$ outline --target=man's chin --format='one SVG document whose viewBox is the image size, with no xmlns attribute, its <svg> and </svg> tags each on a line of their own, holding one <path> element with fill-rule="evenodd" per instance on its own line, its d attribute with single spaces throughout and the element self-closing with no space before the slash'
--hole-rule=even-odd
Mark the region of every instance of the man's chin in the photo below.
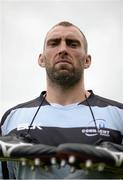
<svg viewBox="0 0 123 180">
<path fill-rule="evenodd" d="M 60 71 L 64 70 L 63 71 L 67 70 L 66 71 L 68 70 L 69 71 L 73 70 L 73 66 L 69 63 L 59 63 L 55 65 L 54 70 Z"/>
<path fill-rule="evenodd" d="M 71 72 L 70 71 L 66 69 L 61 69 L 63 70 L 60 70 L 57 72 L 55 74 L 56 77 L 61 77 L 66 78 L 70 76 L 71 76 Z"/>
</svg>

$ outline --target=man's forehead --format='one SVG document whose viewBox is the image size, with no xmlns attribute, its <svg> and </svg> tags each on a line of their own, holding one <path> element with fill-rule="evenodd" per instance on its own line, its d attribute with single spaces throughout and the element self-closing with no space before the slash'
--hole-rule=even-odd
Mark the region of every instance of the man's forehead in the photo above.
<svg viewBox="0 0 123 180">
<path fill-rule="evenodd" d="M 66 26 L 68 27 L 64 26 L 57 26 L 55 27 L 54 27 L 48 32 L 46 36 L 46 40 L 50 39 L 51 38 L 58 38 L 64 36 L 68 38 L 72 38 L 83 39 L 83 37 L 81 33 L 76 27 L 72 26 Z"/>
</svg>

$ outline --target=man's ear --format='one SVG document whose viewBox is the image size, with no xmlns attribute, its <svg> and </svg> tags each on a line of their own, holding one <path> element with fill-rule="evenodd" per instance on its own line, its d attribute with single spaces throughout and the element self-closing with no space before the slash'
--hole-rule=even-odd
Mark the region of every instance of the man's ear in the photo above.
<svg viewBox="0 0 123 180">
<path fill-rule="evenodd" d="M 91 56 L 90 55 L 86 55 L 85 59 L 84 68 L 86 69 L 90 67 L 91 63 Z"/>
<path fill-rule="evenodd" d="M 38 58 L 38 62 L 39 66 L 44 67 L 45 67 L 45 59 L 43 54 L 40 54 Z"/>
</svg>

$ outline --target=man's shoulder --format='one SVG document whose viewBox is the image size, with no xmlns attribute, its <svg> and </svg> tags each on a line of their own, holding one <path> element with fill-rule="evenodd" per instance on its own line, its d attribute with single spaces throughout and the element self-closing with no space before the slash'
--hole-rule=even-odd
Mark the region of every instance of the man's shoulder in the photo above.
<svg viewBox="0 0 123 180">
<path fill-rule="evenodd" d="M 4 114 L 1 121 L 1 126 L 3 124 L 5 120 L 8 116 L 10 113 L 11 115 L 11 112 L 19 109 L 28 108 L 34 108 L 39 106 L 42 98 L 42 95 L 41 95 L 37 97 L 32 99 L 32 100 L 27 101 L 22 103 L 20 103 L 8 109 Z"/>
<path fill-rule="evenodd" d="M 20 103 L 7 110 L 6 112 L 9 112 L 16 109 L 23 108 L 28 108 L 35 107 L 39 106 L 43 98 L 43 95 L 47 92 L 43 91 L 42 91 L 40 95 L 40 96 L 37 97 L 22 103 Z"/>
<path fill-rule="evenodd" d="M 40 101 L 40 97 L 36 97 L 38 98 L 35 98 L 31 100 L 21 103 L 18 104 L 14 106 L 7 110 L 8 111 L 9 111 L 21 108 L 27 108 L 34 107 L 38 106 L 38 105 Z"/>
<path fill-rule="evenodd" d="M 119 102 L 120 101 L 115 100 L 105 97 L 95 94 L 94 95 L 96 102 L 97 100 L 98 105 L 103 107 L 104 106 L 113 106 L 117 107 L 121 109 L 123 109 L 123 103 Z"/>
</svg>

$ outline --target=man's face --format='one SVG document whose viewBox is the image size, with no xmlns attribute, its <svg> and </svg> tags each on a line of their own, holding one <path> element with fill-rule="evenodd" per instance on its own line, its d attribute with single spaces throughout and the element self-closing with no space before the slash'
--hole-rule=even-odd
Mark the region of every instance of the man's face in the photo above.
<svg viewBox="0 0 123 180">
<path fill-rule="evenodd" d="M 77 83 L 77 82 L 81 80 L 82 77 L 87 55 L 85 51 L 83 39 L 83 37 L 80 31 L 76 28 L 72 26 L 68 27 L 61 26 L 57 26 L 55 27 L 49 31 L 46 37 L 44 47 L 44 51 L 42 56 L 43 58 L 43 62 L 46 69 L 49 80 L 64 87 L 70 87 Z"/>
</svg>

